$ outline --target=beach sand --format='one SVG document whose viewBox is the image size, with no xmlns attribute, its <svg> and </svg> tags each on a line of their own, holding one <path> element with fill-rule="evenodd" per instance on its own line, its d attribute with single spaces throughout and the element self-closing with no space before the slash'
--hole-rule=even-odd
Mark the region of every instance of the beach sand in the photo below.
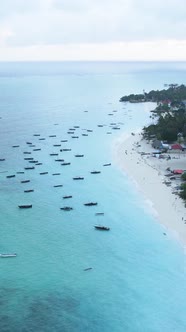
<svg viewBox="0 0 186 332">
<path fill-rule="evenodd" d="M 157 220 L 163 225 L 165 226 L 165 235 L 168 235 L 179 241 L 182 245 L 186 245 L 186 209 L 184 201 L 177 195 L 173 194 L 175 186 L 181 184 L 179 179 L 171 181 L 172 186 L 167 186 L 163 181 L 170 181 L 165 175 L 165 174 L 169 173 L 165 170 L 169 167 L 172 169 L 186 169 L 186 153 L 179 152 L 170 154 L 171 158 L 170 160 L 162 159 L 148 155 L 141 155 L 141 152 L 152 153 L 153 149 L 150 143 L 143 139 L 142 135 L 138 133 L 133 134 L 135 135 L 121 136 L 113 143 L 113 158 L 117 164 L 129 177 L 136 185 L 136 190 L 140 191 L 144 197 L 144 201 Z M 150 200 L 150 204 L 146 203 Z"/>
</svg>

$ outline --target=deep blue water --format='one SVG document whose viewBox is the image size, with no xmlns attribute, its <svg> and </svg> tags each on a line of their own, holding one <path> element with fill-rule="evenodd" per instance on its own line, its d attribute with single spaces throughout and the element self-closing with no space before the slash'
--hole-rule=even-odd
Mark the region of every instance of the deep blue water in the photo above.
<svg viewBox="0 0 186 332">
<path fill-rule="evenodd" d="M 0 161 L 0 206 L 1 216 L 0 229 L 1 235 L 0 252 L 16 252 L 18 257 L 9 259 L 0 259 L 1 268 L 0 279 L 1 286 L 0 301 L 0 332 L 36 331 L 121 332 L 126 331 L 133 332 L 186 331 L 186 319 L 185 315 L 186 301 L 185 259 L 183 248 L 170 235 L 164 237 L 163 228 L 146 209 L 143 200 L 125 175 L 121 172 L 112 156 L 113 141 L 123 133 L 129 133 L 149 123 L 149 111 L 155 106 L 151 104 L 123 104 L 119 102 L 120 97 L 129 93 L 136 93 L 152 89 L 162 89 L 165 83 L 185 83 L 186 63 L 104 63 L 0 63 L 0 157 L 6 161 Z M 31 157 L 42 164 L 29 171 L 23 168 L 34 165 L 23 158 Z M 94 229 L 94 224 L 102 224 L 111 227 L 110 232 L 101 232 Z M 17 207 L 21 204 L 33 204 L 32 209 L 22 210 Z M 63 159 L 71 165 L 63 166 L 54 159 Z M 87 202 L 98 202 L 97 206 L 87 207 L 83 205 Z M 71 211 L 59 210 L 64 206 L 74 207 Z M 75 176 L 83 176 L 85 180 L 73 181 Z M 72 195 L 72 199 L 64 200 L 63 195 Z M 104 216 L 96 216 L 95 212 L 104 212 Z M 83 158 L 77 158 L 74 154 L 84 154 Z M 100 174 L 90 174 L 94 170 L 100 170 Z M 35 189 L 30 193 L 24 193 L 25 189 Z M 13 179 L 5 176 L 13 174 L 17 175 Z M 71 128 L 75 129 L 73 134 L 68 134 Z M 30 183 L 20 183 L 28 178 Z M 104 163 L 111 163 L 111 166 L 104 167 Z M 121 130 L 114 130 L 112 126 L 117 126 Z M 89 266 L 93 269 L 84 272 Z M 67 148 L 71 151 L 59 151 Z M 59 153 L 51 157 L 50 153 Z M 64 187 L 53 187 L 60 184 Z M 41 172 L 49 172 L 41 176 Z"/>
</svg>

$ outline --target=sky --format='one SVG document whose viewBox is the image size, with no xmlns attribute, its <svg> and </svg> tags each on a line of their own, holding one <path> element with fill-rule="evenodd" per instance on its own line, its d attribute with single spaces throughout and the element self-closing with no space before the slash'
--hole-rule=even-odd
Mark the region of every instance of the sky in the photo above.
<svg viewBox="0 0 186 332">
<path fill-rule="evenodd" d="M 96 60 L 111 61 L 186 61 L 186 0 L 72 0 L 0 0 L 0 61 L 53 61 L 74 60 L 78 61 L 82 60 L 92 61 Z"/>
</svg>

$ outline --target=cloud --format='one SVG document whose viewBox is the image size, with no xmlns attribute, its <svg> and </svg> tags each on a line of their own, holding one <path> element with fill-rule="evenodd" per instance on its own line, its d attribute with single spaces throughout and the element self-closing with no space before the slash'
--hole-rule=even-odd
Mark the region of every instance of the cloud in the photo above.
<svg viewBox="0 0 186 332">
<path fill-rule="evenodd" d="M 185 40 L 186 22 L 186 11 L 185 0 L 169 0 L 167 3 L 162 0 L 96 0 L 92 1 L 88 0 L 34 0 L 30 1 L 20 0 L 2 0 L 0 14 L 0 46 L 5 45 L 8 47 L 23 47 L 57 45 L 99 44 L 106 44 L 132 42 L 141 42 L 171 40 Z"/>
</svg>

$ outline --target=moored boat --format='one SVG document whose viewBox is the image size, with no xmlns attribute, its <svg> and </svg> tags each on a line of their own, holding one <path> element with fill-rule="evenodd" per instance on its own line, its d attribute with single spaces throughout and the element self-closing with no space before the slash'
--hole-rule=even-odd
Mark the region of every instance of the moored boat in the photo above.
<svg viewBox="0 0 186 332">
<path fill-rule="evenodd" d="M 20 205 L 18 206 L 21 210 L 22 209 L 32 208 L 32 204 L 27 204 L 29 205 Z"/>
<path fill-rule="evenodd" d="M 87 203 L 84 203 L 85 206 L 94 206 L 98 204 L 97 202 L 91 202 Z"/>
<path fill-rule="evenodd" d="M 0 256 L 2 258 L 6 258 L 15 257 L 18 255 L 15 253 L 1 253 Z"/>
<path fill-rule="evenodd" d="M 97 225 L 93 226 L 96 228 L 94 229 L 102 230 L 106 230 L 106 231 L 110 230 L 110 228 L 105 226 Z"/>
</svg>

